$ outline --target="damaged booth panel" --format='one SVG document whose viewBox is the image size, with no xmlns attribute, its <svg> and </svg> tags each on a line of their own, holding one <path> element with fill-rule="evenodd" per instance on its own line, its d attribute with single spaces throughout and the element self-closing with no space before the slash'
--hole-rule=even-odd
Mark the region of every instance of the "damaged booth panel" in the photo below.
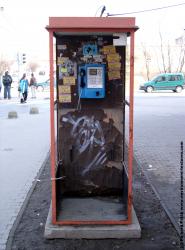
<svg viewBox="0 0 185 250">
<path fill-rule="evenodd" d="M 124 184 L 123 182 L 125 173 L 123 169 L 124 153 L 124 143 L 123 136 L 124 126 L 124 110 L 123 101 L 125 97 L 125 46 L 113 46 L 113 36 L 58 36 L 56 40 L 57 82 L 58 83 L 57 92 L 58 105 L 57 112 L 58 125 L 57 132 L 58 163 L 57 176 L 64 176 L 62 180 L 57 181 L 57 195 L 63 197 L 76 197 L 115 196 L 122 197 Z"/>
</svg>

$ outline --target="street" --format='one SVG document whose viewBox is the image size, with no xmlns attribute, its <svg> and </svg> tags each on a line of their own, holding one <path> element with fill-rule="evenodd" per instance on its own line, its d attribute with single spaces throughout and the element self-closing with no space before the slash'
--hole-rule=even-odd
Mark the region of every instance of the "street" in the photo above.
<svg viewBox="0 0 185 250">
<path fill-rule="evenodd" d="M 135 155 L 145 173 L 148 177 L 167 212 L 170 216 L 176 227 L 178 227 L 180 208 L 180 142 L 183 141 L 185 145 L 185 95 L 184 91 L 180 94 L 170 92 L 157 92 L 149 94 L 140 92 L 138 91 L 135 96 L 134 115 L 134 149 Z"/>
</svg>

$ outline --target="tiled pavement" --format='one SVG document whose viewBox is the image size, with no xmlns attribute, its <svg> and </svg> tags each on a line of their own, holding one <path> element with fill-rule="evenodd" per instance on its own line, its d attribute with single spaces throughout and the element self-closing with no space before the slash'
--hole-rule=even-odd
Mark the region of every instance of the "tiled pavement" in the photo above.
<svg viewBox="0 0 185 250">
<path fill-rule="evenodd" d="M 166 208 L 175 224 L 178 228 L 180 208 L 180 142 L 183 141 L 185 146 L 185 97 L 181 96 L 152 96 L 152 94 L 149 96 L 137 96 L 135 99 L 135 108 L 134 131 L 134 149 L 135 155 L 141 166 L 142 167 L 159 196 L 163 204 Z M 185 173 L 185 166 L 184 171 Z M 184 200 L 185 202 L 185 195 Z"/>
<path fill-rule="evenodd" d="M 0 216 L 0 250 L 5 249 L 8 236 L 11 228 L 33 182 L 49 150 L 50 141 L 49 132 L 49 100 L 41 97 L 34 100 L 28 100 L 27 104 L 20 104 L 15 96 L 12 100 L 0 100 L 0 145 Z M 18 119 L 8 119 L 7 116 L 9 111 L 17 111 L 18 115 Z M 38 107 L 40 113 L 33 115 L 29 114 L 30 107 Z"/>
<path fill-rule="evenodd" d="M 37 100 L 35 105 L 39 106 L 40 114 L 32 117 L 29 113 L 30 104 L 26 104 L 25 106 L 21 106 L 15 102 L 12 107 L 9 102 L 9 108 L 13 108 L 18 110 L 19 118 L 15 120 L 7 120 L 7 112 L 3 108 L 3 102 L 1 102 L 0 109 L 1 118 L 0 129 L 0 160 L 1 164 L 0 173 L 0 249 L 5 249 L 6 239 L 19 210 L 34 179 L 49 149 L 49 102 L 45 101 Z M 168 97 L 164 99 L 154 95 L 155 96 L 144 98 L 139 96 L 135 98 L 135 119 L 134 124 L 135 128 L 134 137 L 134 143 L 135 154 L 141 166 L 149 178 L 156 189 L 161 199 L 166 205 L 176 222 L 178 222 L 180 195 L 179 171 L 180 167 L 180 141 L 185 141 L 185 135 L 184 131 L 185 125 L 185 106 L 184 97 L 174 98 L 175 106 Z M 166 109 L 163 108 L 164 102 Z"/>
</svg>

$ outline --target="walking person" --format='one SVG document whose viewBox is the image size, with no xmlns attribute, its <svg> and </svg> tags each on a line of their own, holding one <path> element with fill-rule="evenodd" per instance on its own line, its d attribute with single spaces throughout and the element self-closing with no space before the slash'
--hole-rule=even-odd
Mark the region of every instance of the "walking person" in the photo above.
<svg viewBox="0 0 185 250">
<path fill-rule="evenodd" d="M 12 77 L 10 76 L 8 71 L 6 71 L 4 76 L 3 77 L 4 92 L 4 99 L 7 99 L 8 96 L 8 99 L 11 99 L 11 89 Z"/>
<path fill-rule="evenodd" d="M 28 81 L 26 77 L 26 76 L 25 72 L 20 80 L 20 89 L 19 87 L 20 91 L 20 99 L 21 97 L 20 101 L 21 103 L 25 103 L 27 99 L 28 93 Z"/>
<path fill-rule="evenodd" d="M 29 86 L 31 87 L 32 98 L 36 98 L 36 88 L 37 82 L 35 77 L 33 73 L 32 72 Z"/>
<path fill-rule="evenodd" d="M 2 76 L 0 74 L 0 98 L 1 100 L 1 95 L 2 83 Z"/>
</svg>

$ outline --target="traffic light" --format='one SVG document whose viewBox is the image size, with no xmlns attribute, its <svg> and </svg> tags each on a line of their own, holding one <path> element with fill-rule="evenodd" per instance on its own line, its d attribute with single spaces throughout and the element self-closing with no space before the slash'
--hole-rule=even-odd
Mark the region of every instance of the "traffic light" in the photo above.
<svg viewBox="0 0 185 250">
<path fill-rule="evenodd" d="M 24 52 L 22 55 L 22 62 L 23 64 L 26 63 L 26 54 Z"/>
</svg>

